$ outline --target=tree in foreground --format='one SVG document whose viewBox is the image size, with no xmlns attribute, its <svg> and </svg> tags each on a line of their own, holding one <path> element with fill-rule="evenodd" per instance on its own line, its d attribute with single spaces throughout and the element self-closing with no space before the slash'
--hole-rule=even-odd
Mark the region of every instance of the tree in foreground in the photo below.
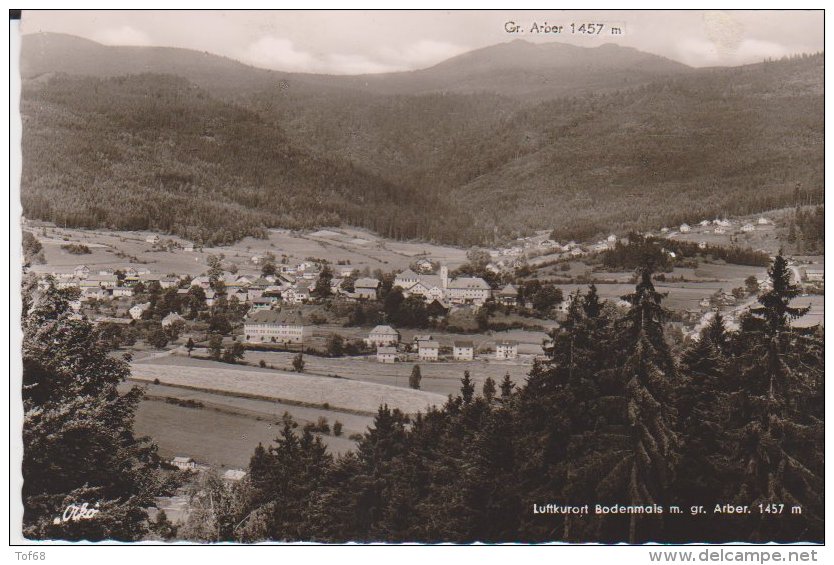
<svg viewBox="0 0 834 565">
<path fill-rule="evenodd" d="M 146 507 L 153 506 L 156 489 L 155 469 L 158 465 L 155 446 L 133 435 L 133 417 L 142 392 L 136 387 L 121 395 L 116 387 L 129 376 L 129 366 L 124 360 L 111 357 L 95 335 L 96 329 L 87 321 L 70 319 L 71 312 L 65 293 L 51 284 L 42 292 L 32 286 L 24 289 L 23 310 L 23 446 L 23 535 L 30 539 L 99 540 L 112 539 L 130 541 L 142 539 L 147 531 Z M 95 514 L 88 519 L 64 520 L 68 508 L 85 506 Z"/>
</svg>

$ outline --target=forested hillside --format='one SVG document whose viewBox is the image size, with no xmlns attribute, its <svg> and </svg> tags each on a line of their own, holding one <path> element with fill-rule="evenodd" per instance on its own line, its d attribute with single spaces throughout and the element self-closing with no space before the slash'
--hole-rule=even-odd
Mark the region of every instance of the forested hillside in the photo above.
<svg viewBox="0 0 834 565">
<path fill-rule="evenodd" d="M 225 242 L 272 227 L 298 228 L 345 224 L 363 226 L 390 237 L 417 238 L 467 245 L 520 235 L 535 229 L 551 229 L 559 239 L 584 238 L 603 233 L 643 230 L 721 215 L 747 214 L 792 204 L 791 195 L 798 184 L 818 203 L 823 195 L 823 54 L 733 68 L 692 69 L 662 58 L 611 45 L 593 49 L 514 42 L 471 52 L 422 71 L 358 77 L 289 74 L 255 69 L 220 57 L 174 49 L 106 47 L 68 36 L 37 35 L 24 42 L 24 159 L 23 202 L 25 215 L 73 226 L 159 229 L 210 242 Z M 515 67 L 521 90 L 495 78 Z M 151 75 L 111 77 L 121 69 L 124 73 L 154 71 L 186 77 Z"/>
<path fill-rule="evenodd" d="M 390 237 L 450 239 L 466 231 L 467 217 L 456 211 L 454 224 L 446 220 L 450 207 L 430 196 L 377 178 L 342 158 L 319 157 L 295 146 L 275 123 L 268 124 L 254 112 L 220 101 L 181 78 L 150 74 L 102 79 L 59 76 L 25 86 L 22 111 L 24 119 L 22 200 L 25 215 L 66 226 L 161 230 L 206 243 L 228 243 L 247 235 L 258 235 L 266 227 L 311 228 L 316 226 L 348 224 L 366 227 Z"/>
</svg>

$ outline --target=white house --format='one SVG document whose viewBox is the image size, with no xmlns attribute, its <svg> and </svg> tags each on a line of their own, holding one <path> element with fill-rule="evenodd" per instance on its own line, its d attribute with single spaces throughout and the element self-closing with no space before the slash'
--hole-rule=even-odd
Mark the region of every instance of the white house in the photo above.
<svg viewBox="0 0 834 565">
<path fill-rule="evenodd" d="M 688 224 L 684 223 L 680 225 L 679 230 L 680 233 L 688 233 L 691 231 L 691 227 Z"/>
<path fill-rule="evenodd" d="M 148 243 L 155 244 L 159 242 L 159 236 L 155 234 L 146 237 L 145 241 Z"/>
<path fill-rule="evenodd" d="M 439 342 L 432 340 L 427 340 L 418 342 L 418 356 L 420 360 L 433 361 L 437 361 L 439 356 Z"/>
<path fill-rule="evenodd" d="M 756 230 L 755 226 L 751 223 L 747 223 L 740 228 L 742 232 L 752 232 Z"/>
<path fill-rule="evenodd" d="M 474 345 L 472 341 L 455 341 L 453 345 L 453 358 L 456 360 L 465 361 L 474 360 Z"/>
<path fill-rule="evenodd" d="M 165 289 L 177 286 L 179 283 L 179 279 L 175 277 L 163 277 L 158 280 L 161 288 Z"/>
<path fill-rule="evenodd" d="M 172 312 L 167 315 L 161 320 L 161 327 L 167 327 L 177 322 L 186 322 L 178 313 Z"/>
<path fill-rule="evenodd" d="M 297 285 L 288 289 L 282 293 L 282 296 L 285 301 L 292 304 L 299 304 L 309 300 L 310 298 L 310 292 L 308 287 L 301 285 Z"/>
<path fill-rule="evenodd" d="M 717 234 L 725 234 L 726 232 L 726 230 L 722 227 L 717 227 L 714 229 L 714 233 Z"/>
<path fill-rule="evenodd" d="M 416 268 L 423 273 L 428 273 L 432 272 L 433 268 L 432 262 L 429 260 L 424 258 L 418 260 L 415 264 Z"/>
<path fill-rule="evenodd" d="M 116 287 L 112 289 L 112 294 L 114 298 L 124 297 L 128 297 L 133 296 L 133 289 L 129 287 L 121 286 L 123 287 Z"/>
<path fill-rule="evenodd" d="M 129 313 L 132 319 L 136 320 L 141 318 L 143 313 L 150 308 L 150 301 L 142 304 L 137 304 L 133 306 L 129 309 Z"/>
<path fill-rule="evenodd" d="M 75 267 L 73 273 L 75 277 L 80 278 L 85 278 L 90 274 L 90 269 L 85 265 L 80 265 Z"/>
<path fill-rule="evenodd" d="M 367 340 L 367 343 L 372 346 L 382 347 L 385 346 L 396 346 L 400 340 L 400 336 L 399 332 L 388 325 L 379 325 L 372 329 Z"/>
<path fill-rule="evenodd" d="M 768 218 L 764 217 L 760 217 L 759 219 L 758 217 L 757 223 L 760 225 L 769 225 L 771 222 Z"/>
<path fill-rule="evenodd" d="M 377 361 L 381 363 L 394 363 L 399 361 L 397 349 L 396 347 L 389 346 L 377 347 Z"/>
<path fill-rule="evenodd" d="M 261 310 L 252 313 L 244 322 L 244 341 L 248 343 L 274 343 L 281 344 L 302 343 L 305 331 L 303 318 L 299 312 L 289 310 L 285 311 Z"/>
<path fill-rule="evenodd" d="M 518 343 L 513 340 L 502 340 L 496 342 L 496 359 L 502 360 L 518 358 Z"/>
<path fill-rule="evenodd" d="M 192 470 L 196 469 L 197 465 L 195 461 L 191 457 L 181 456 L 176 456 L 171 460 L 171 464 L 177 467 L 182 470 Z"/>
</svg>

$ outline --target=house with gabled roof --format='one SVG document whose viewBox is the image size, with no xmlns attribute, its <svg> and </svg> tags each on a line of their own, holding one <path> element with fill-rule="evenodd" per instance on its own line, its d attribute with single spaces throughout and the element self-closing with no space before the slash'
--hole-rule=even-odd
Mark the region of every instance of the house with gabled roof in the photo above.
<svg viewBox="0 0 834 565">
<path fill-rule="evenodd" d="M 374 300 L 378 299 L 378 290 L 381 282 L 378 279 L 374 278 L 363 277 L 356 280 L 354 284 L 354 297 L 359 299 Z"/>
<path fill-rule="evenodd" d="M 462 340 L 456 340 L 453 344 L 453 359 L 461 361 L 469 361 L 474 359 L 474 344 L 472 341 Z"/>
<path fill-rule="evenodd" d="M 377 361 L 381 363 L 394 363 L 400 360 L 399 359 L 397 348 L 392 346 L 385 346 L 381 347 L 378 347 L 376 355 Z"/>
<path fill-rule="evenodd" d="M 400 333 L 389 325 L 378 325 L 370 331 L 367 341 L 369 345 L 381 347 L 386 346 L 397 345 L 400 341 L 401 338 Z"/>
<path fill-rule="evenodd" d="M 502 360 L 515 359 L 518 355 L 518 342 L 513 340 L 498 340 L 495 345 L 496 359 Z"/>
<path fill-rule="evenodd" d="M 439 342 L 432 340 L 418 341 L 418 359 L 426 361 L 437 361 L 439 357 L 439 349 L 440 345 Z"/>
</svg>

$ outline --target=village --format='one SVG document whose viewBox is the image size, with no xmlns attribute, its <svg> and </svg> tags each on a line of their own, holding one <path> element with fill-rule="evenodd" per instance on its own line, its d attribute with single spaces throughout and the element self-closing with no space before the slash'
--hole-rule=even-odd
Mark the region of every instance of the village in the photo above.
<svg viewBox="0 0 834 565">
<path fill-rule="evenodd" d="M 286 412 L 317 431 L 334 452 L 347 451 L 369 423 L 377 403 L 387 403 L 411 414 L 444 402 L 446 395 L 455 393 L 464 372 L 480 385 L 487 378 L 523 382 L 536 359 L 542 360 L 549 333 L 562 321 L 576 292 L 585 292 L 592 283 L 611 308 L 627 309 L 622 297 L 633 288 L 633 272 L 606 269 L 599 261 L 607 251 L 628 245 L 627 237 L 614 235 L 590 242 L 556 242 L 542 231 L 494 249 L 462 250 L 380 240 L 365 231 L 328 229 L 304 234 L 275 229 L 268 242 L 250 239 L 232 247 L 205 249 L 188 242 L 151 233 L 94 232 L 26 222 L 23 227 L 43 244 L 45 262 L 27 266 L 43 289 L 52 281 L 58 289 L 74 289 L 73 317 L 93 321 L 116 349 L 131 352 L 133 384 L 144 386 L 147 393 L 138 413 L 137 427 L 154 436 L 175 467 L 191 471 L 215 469 L 229 484 L 242 479 L 253 444 L 274 439 L 274 423 Z M 656 280 L 674 314 L 671 324 L 680 340 L 693 339 L 718 311 L 731 329 L 768 283 L 766 269 L 706 259 L 695 266 L 680 262 Z M 660 229 L 649 236 L 694 244 L 701 250 L 746 245 L 770 256 L 779 248 L 775 221 L 763 216 L 746 220 L 718 219 Z M 824 276 L 820 257 L 791 258 L 791 272 L 813 306 L 808 323 L 821 321 Z M 198 432 L 206 427 L 230 432 L 203 443 Z"/>
</svg>

